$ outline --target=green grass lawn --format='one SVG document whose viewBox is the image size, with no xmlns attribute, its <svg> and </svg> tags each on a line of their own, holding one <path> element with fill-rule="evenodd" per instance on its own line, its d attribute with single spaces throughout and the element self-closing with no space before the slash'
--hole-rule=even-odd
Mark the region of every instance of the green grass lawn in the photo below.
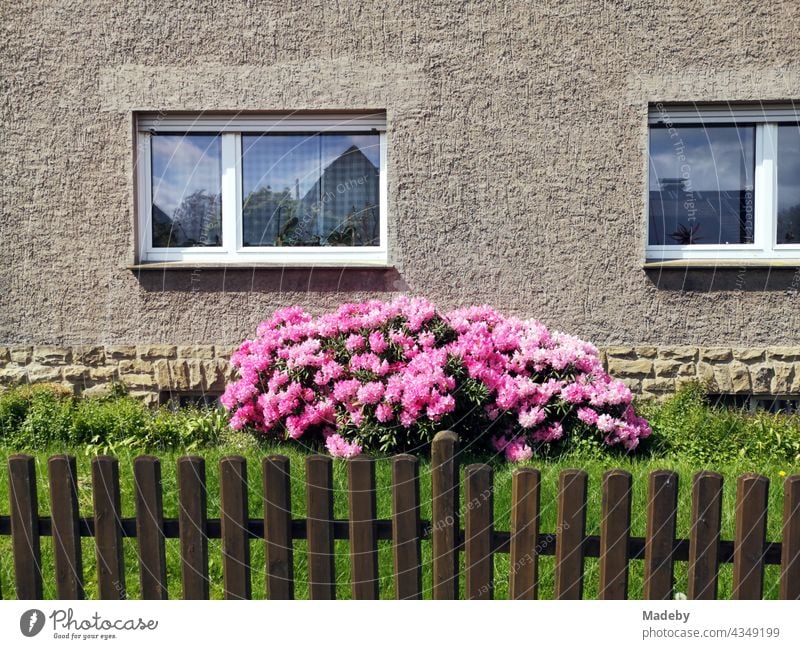
<svg viewBox="0 0 800 649">
<path fill-rule="evenodd" d="M 656 469 L 672 469 L 679 474 L 678 537 L 689 538 L 691 475 L 700 469 L 712 469 L 725 475 L 722 532 L 724 540 L 734 538 L 735 477 L 752 470 L 770 478 L 768 541 L 780 541 L 783 479 L 781 472 L 790 475 L 800 470 L 797 464 L 742 458 L 715 463 L 684 460 L 680 454 L 653 457 L 589 456 L 574 453 L 547 460 L 535 460 L 529 463 L 542 471 L 542 532 L 556 529 L 556 493 L 559 470 L 579 467 L 589 474 L 587 534 L 599 534 L 602 473 L 611 468 L 622 468 L 632 473 L 634 481 L 632 535 L 644 537 L 646 524 L 647 474 Z M 235 445 L 230 443 L 197 453 L 206 458 L 207 468 L 209 518 L 219 518 L 218 460 L 226 454 L 242 454 L 248 461 L 250 518 L 263 516 L 261 489 L 261 457 L 275 451 L 291 457 L 293 516 L 300 519 L 305 515 L 303 462 L 306 453 L 293 447 L 258 447 L 253 444 Z M 495 471 L 494 512 L 496 530 L 509 530 L 512 466 L 491 460 Z M 165 517 L 177 517 L 176 459 L 183 453 L 167 452 L 157 454 L 162 458 Z M 135 515 L 132 464 L 137 452 L 119 450 L 123 517 Z M 379 518 L 391 518 L 390 460 L 377 460 L 377 501 Z M 79 448 L 70 451 L 78 457 L 80 509 L 83 515 L 91 515 L 90 458 Z M 0 537 L 0 582 L 4 599 L 13 597 L 13 568 L 10 536 Z M 347 541 L 336 541 L 337 597 L 350 598 L 350 574 Z M 181 595 L 179 540 L 167 539 L 168 592 L 172 599 Z M 255 541 L 251 543 L 253 598 L 265 598 L 264 542 Z M 348 518 L 346 464 L 342 461 L 334 461 L 335 518 Z M 393 597 L 391 542 L 379 542 L 380 591 L 382 599 Z M 35 452 L 41 514 L 49 513 L 46 461 L 50 454 L 66 452 L 63 447 Z M 209 568 L 212 598 L 222 597 L 222 565 L 219 539 L 209 541 Z M 126 580 L 129 597 L 139 597 L 136 539 L 125 539 Z M 42 536 L 42 553 L 45 598 L 55 598 L 52 539 Z M 83 539 L 84 571 L 87 597 L 97 597 L 93 539 Z M 295 541 L 296 598 L 307 598 L 305 542 Z M 554 557 L 540 557 L 540 598 L 553 598 Z M 507 597 L 509 554 L 498 554 L 495 558 L 496 599 Z M 0 514 L 7 514 L 9 500 L 6 458 L 13 451 L 0 447 Z M 599 560 L 590 558 L 585 561 L 585 599 L 597 598 Z M 420 459 L 422 518 L 430 518 L 431 501 L 428 461 Z M 631 561 L 629 597 L 640 598 L 642 594 L 643 562 Z M 779 566 L 766 567 L 765 598 L 776 598 L 778 590 Z M 426 598 L 431 596 L 430 542 L 423 542 L 423 584 Z M 732 566 L 728 564 L 720 568 L 720 598 L 731 597 Z M 687 592 L 687 563 L 677 562 L 675 569 L 675 591 Z M 483 461 L 488 458 L 462 457 L 462 467 L 473 461 Z"/>
</svg>

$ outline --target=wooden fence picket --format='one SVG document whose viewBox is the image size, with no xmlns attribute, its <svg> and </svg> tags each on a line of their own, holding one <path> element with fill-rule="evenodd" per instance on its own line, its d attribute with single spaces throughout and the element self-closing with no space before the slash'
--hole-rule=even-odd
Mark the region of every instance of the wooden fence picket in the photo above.
<svg viewBox="0 0 800 649">
<path fill-rule="evenodd" d="M 599 598 L 604 599 L 626 599 L 628 594 L 629 556 L 629 548 L 631 512 L 632 475 L 623 470 L 610 470 L 604 474 L 602 483 L 600 557 L 600 577 Z"/>
<path fill-rule="evenodd" d="M 58 599 L 84 599 L 84 592 L 82 554 L 77 487 L 77 473 L 75 456 L 58 455 L 49 458 L 48 465 L 51 517 L 56 589 Z"/>
<path fill-rule="evenodd" d="M 184 600 L 200 600 L 209 598 L 208 556 L 207 513 L 207 501 L 205 463 L 203 458 L 195 456 L 186 456 L 178 459 L 179 515 L 179 526 L 183 596 Z"/>
<path fill-rule="evenodd" d="M 125 572 L 122 539 L 122 520 L 121 513 L 118 459 L 110 456 L 98 456 L 92 459 L 92 482 L 94 517 L 94 526 L 99 595 L 101 599 L 124 599 L 126 595 Z"/>
<path fill-rule="evenodd" d="M 376 488 L 374 459 L 363 456 L 358 456 L 348 461 L 349 527 L 349 544 L 350 550 L 352 595 L 353 599 L 379 599 L 378 569 L 377 516 Z"/>
<path fill-rule="evenodd" d="M 432 511 L 433 593 L 434 599 L 457 599 L 459 592 L 458 584 L 459 570 L 458 562 L 459 504 L 458 436 L 452 431 L 443 431 L 436 434 L 432 444 L 431 471 L 432 489 Z"/>
<path fill-rule="evenodd" d="M 397 455 L 392 460 L 392 531 L 395 593 L 396 599 L 420 599 L 422 595 L 421 566 L 420 505 L 418 459 L 410 455 Z"/>
<path fill-rule="evenodd" d="M 136 531 L 138 544 L 140 585 L 142 598 L 150 600 L 168 599 L 163 503 L 160 460 L 152 456 L 139 456 L 134 461 L 134 483 L 136 495 Z"/>
<path fill-rule="evenodd" d="M 677 472 L 661 470 L 652 472 L 649 477 L 647 519 L 647 527 L 645 543 L 645 562 L 644 599 L 673 599 L 674 553 L 675 536 L 677 516 Z"/>
<path fill-rule="evenodd" d="M 733 599 L 760 599 L 763 594 L 764 558 L 766 539 L 766 525 L 769 481 L 763 476 L 755 474 L 746 474 L 739 477 L 737 485 L 736 524 L 734 552 Z"/>
<path fill-rule="evenodd" d="M 688 599 L 717 599 L 718 567 L 722 510 L 723 477 L 717 473 L 705 471 L 697 474 L 693 477 L 692 496 L 691 526 L 689 549 L 688 582 Z"/>
<path fill-rule="evenodd" d="M 800 475 L 794 475 L 786 478 L 784 485 L 783 533 L 781 559 L 780 599 L 793 600 L 800 599 Z"/>
<path fill-rule="evenodd" d="M 510 557 L 509 594 L 512 599 L 536 599 L 538 595 L 538 577 L 540 490 L 540 471 L 526 467 L 516 470 L 512 475 Z"/>
<path fill-rule="evenodd" d="M 266 548 L 266 574 L 267 594 L 270 599 L 279 600 L 294 599 L 294 593 L 291 502 L 290 462 L 286 456 L 273 455 L 262 459 L 264 510 L 264 536 Z"/>
<path fill-rule="evenodd" d="M 10 523 L 15 572 L 15 581 L 17 599 L 42 599 L 42 582 L 38 503 L 35 463 L 34 457 L 18 454 L 8 457 L 10 512 Z"/>
<path fill-rule="evenodd" d="M 248 507 L 247 478 L 246 460 L 240 456 L 225 456 L 219 462 L 221 515 L 221 526 L 224 594 L 226 599 L 251 599 L 250 543 L 248 525 L 249 518 Z"/>
<path fill-rule="evenodd" d="M 334 533 L 332 463 L 331 457 L 319 455 L 306 457 L 307 540 L 309 592 L 311 599 L 335 599 L 336 595 L 334 551 Z"/>
<path fill-rule="evenodd" d="M 492 549 L 493 529 L 493 485 L 491 468 L 484 464 L 472 464 L 465 468 L 465 499 L 466 503 L 465 544 L 466 592 L 467 599 L 493 599 L 494 591 L 494 557 Z"/>
<path fill-rule="evenodd" d="M 584 470 L 568 469 L 560 472 L 558 490 L 558 525 L 556 533 L 556 558 L 555 595 L 557 599 L 581 599 L 583 594 L 584 562 L 584 542 L 586 519 L 587 485 L 588 475 Z"/>
</svg>

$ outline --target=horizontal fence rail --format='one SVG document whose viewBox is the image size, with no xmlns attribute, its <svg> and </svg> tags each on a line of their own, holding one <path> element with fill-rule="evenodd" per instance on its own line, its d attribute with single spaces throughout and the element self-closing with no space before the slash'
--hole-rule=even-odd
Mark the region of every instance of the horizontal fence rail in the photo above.
<svg viewBox="0 0 800 649">
<path fill-rule="evenodd" d="M 48 459 L 51 516 L 39 516 L 34 458 L 17 454 L 8 459 L 10 515 L 0 516 L 0 536 L 11 536 L 16 596 L 21 599 L 43 598 L 41 537 L 52 537 L 56 593 L 59 599 L 83 599 L 85 592 L 81 538 L 94 538 L 98 595 L 104 599 L 126 598 L 123 538 L 136 538 L 141 596 L 146 599 L 168 598 L 165 539 L 180 539 L 182 597 L 189 599 L 209 598 L 209 539 L 221 539 L 224 596 L 229 599 L 252 598 L 251 542 L 265 543 L 267 596 L 272 599 L 294 598 L 293 540 L 306 540 L 310 598 L 333 599 L 336 593 L 334 540 L 348 540 L 353 599 L 379 598 L 378 541 L 392 544 L 394 595 L 398 600 L 423 597 L 421 542 L 431 542 L 432 596 L 437 599 L 457 599 L 462 578 L 466 598 L 493 599 L 496 580 L 493 557 L 497 553 L 510 553 L 509 597 L 535 600 L 539 594 L 539 556 L 555 556 L 555 598 L 580 600 L 584 595 L 584 558 L 599 558 L 599 598 L 622 599 L 628 597 L 629 562 L 644 561 L 644 597 L 651 600 L 674 597 L 674 562 L 688 562 L 688 597 L 695 599 L 716 599 L 720 564 L 733 564 L 733 598 L 761 599 L 766 565 L 780 565 L 780 598 L 800 600 L 800 474 L 785 479 L 782 520 L 782 542 L 766 541 L 768 479 L 752 473 L 738 477 L 734 540 L 721 539 L 723 477 L 713 472 L 697 472 L 692 483 L 690 539 L 675 538 L 678 508 L 677 473 L 656 470 L 649 476 L 646 536 L 631 537 L 632 477 L 616 468 L 603 476 L 600 535 L 585 534 L 589 479 L 584 471 L 569 468 L 559 474 L 556 531 L 540 531 L 540 471 L 525 466 L 512 474 L 510 531 L 494 530 L 492 469 L 484 464 L 467 465 L 461 486 L 457 435 L 447 430 L 434 437 L 431 462 L 432 520 L 420 518 L 419 466 L 415 457 L 403 454 L 392 457 L 392 519 L 377 519 L 375 461 L 364 456 L 347 461 L 349 519 L 334 519 L 332 459 L 321 455 L 309 456 L 305 462 L 307 518 L 292 518 L 289 458 L 277 455 L 262 459 L 263 518 L 248 518 L 247 464 L 242 456 L 225 456 L 219 461 L 220 519 L 208 518 L 205 463 L 201 457 L 180 457 L 177 470 L 179 517 L 164 518 L 160 460 L 148 455 L 134 460 L 136 517 L 121 517 L 118 460 L 103 455 L 92 459 L 92 517 L 79 515 L 76 458 L 62 455 Z M 466 505 L 461 507 L 462 486 Z"/>
</svg>

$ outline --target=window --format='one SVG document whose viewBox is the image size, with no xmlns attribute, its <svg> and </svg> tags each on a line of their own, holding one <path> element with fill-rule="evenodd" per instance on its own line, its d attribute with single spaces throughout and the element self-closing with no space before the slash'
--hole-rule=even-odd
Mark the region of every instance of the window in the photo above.
<svg viewBox="0 0 800 649">
<path fill-rule="evenodd" d="M 386 187 L 386 121 L 383 113 L 340 115 L 182 115 L 140 114 L 137 119 L 138 155 L 137 163 L 139 259 L 144 262 L 320 264 L 387 264 Z"/>
<path fill-rule="evenodd" d="M 773 259 L 800 258 L 800 109 L 790 105 L 738 106 L 669 106 L 658 104 L 650 108 L 649 122 L 648 241 L 647 254 L 648 260 L 683 259 Z"/>
</svg>

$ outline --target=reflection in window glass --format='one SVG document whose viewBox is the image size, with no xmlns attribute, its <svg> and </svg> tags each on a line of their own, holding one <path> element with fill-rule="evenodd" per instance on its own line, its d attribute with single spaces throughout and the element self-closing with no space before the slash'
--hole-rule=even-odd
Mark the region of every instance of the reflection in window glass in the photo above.
<svg viewBox="0 0 800 649">
<path fill-rule="evenodd" d="M 327 134 L 275 135 L 242 135 L 243 245 L 249 246 L 379 246 L 379 191 L 380 139 L 378 134 Z"/>
<path fill-rule="evenodd" d="M 755 163 L 755 126 L 684 126 L 670 128 L 650 127 L 649 220 L 649 243 L 653 245 L 740 244 L 753 243 L 754 223 L 754 207 L 753 194 Z"/>
<path fill-rule="evenodd" d="M 152 203 L 152 230 L 153 246 L 161 248 L 174 247 L 220 246 L 222 242 L 221 233 L 221 150 L 220 137 L 213 135 L 159 135 L 151 135 Z"/>
<path fill-rule="evenodd" d="M 778 126 L 777 153 L 778 153 L 777 168 L 778 185 L 777 206 L 778 215 L 776 244 L 800 244 L 800 124 Z"/>
</svg>

